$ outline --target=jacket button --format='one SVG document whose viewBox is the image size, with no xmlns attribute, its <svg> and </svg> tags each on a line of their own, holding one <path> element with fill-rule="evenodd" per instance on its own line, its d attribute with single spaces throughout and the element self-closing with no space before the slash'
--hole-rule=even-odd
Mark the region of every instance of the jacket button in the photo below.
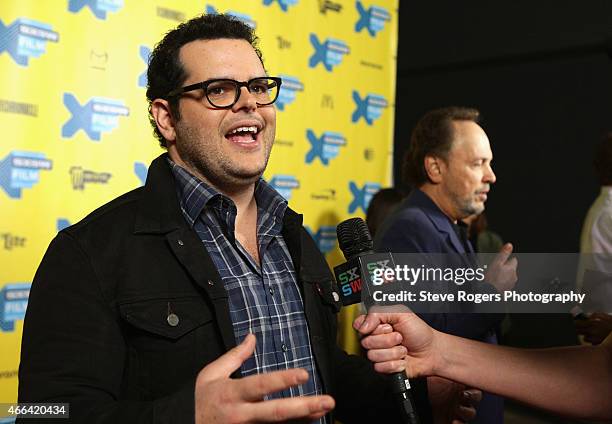
<svg viewBox="0 0 612 424">
<path fill-rule="evenodd" d="M 212 280 L 208 280 L 208 283 L 210 286 L 214 286 L 214 282 Z"/>
<path fill-rule="evenodd" d="M 185 245 L 184 244 L 184 242 L 180 239 L 176 242 L 181 246 Z"/>
<path fill-rule="evenodd" d="M 179 319 L 177 315 L 173 313 L 172 313 L 168 315 L 167 320 L 168 324 L 173 327 L 176 327 L 179 323 Z"/>
</svg>

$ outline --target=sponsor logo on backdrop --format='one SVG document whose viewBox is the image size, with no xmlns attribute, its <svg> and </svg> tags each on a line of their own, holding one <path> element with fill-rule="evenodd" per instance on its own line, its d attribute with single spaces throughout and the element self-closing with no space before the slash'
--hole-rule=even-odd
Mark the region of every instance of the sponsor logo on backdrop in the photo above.
<svg viewBox="0 0 612 424">
<path fill-rule="evenodd" d="M 141 162 L 135 162 L 134 165 L 134 172 L 135 174 L 138 178 L 142 186 L 143 184 L 144 186 L 147 176 L 148 172 L 148 168 L 147 165 Z"/>
<path fill-rule="evenodd" d="M 38 105 L 34 104 L 17 102 L 9 100 L 0 100 L 0 112 L 4 113 L 8 113 L 25 115 L 34 117 L 38 116 Z"/>
<path fill-rule="evenodd" d="M 278 4 L 283 12 L 287 12 L 289 7 L 297 4 L 299 0 L 263 0 L 263 4 L 264 6 L 268 6 L 275 2 L 278 3 Z"/>
<path fill-rule="evenodd" d="M 240 12 L 232 11 L 229 10 L 224 13 L 232 16 L 241 21 L 253 29 L 257 28 L 256 27 L 256 21 L 248 15 Z M 207 4 L 205 10 L 205 14 L 218 14 L 217 9 L 213 6 Z"/>
<path fill-rule="evenodd" d="M 17 248 L 25 247 L 26 239 L 25 237 L 21 237 L 7 232 L 8 233 L 0 233 L 0 242 L 4 250 L 11 250 Z"/>
<path fill-rule="evenodd" d="M 65 218 L 58 218 L 56 221 L 56 227 L 58 232 L 70 226 L 71 224 L 69 220 Z"/>
<path fill-rule="evenodd" d="M 367 208 L 373 196 L 380 190 L 381 186 L 380 183 L 366 182 L 362 188 L 358 187 L 356 183 L 350 180 L 349 184 L 349 188 L 353 197 L 353 199 L 348 207 L 348 213 L 353 214 L 357 209 L 361 208 L 364 213 L 367 211 Z"/>
<path fill-rule="evenodd" d="M 172 20 L 179 22 L 182 22 L 186 20 L 185 14 L 184 13 L 180 11 L 162 7 L 158 6 L 156 9 L 157 16 L 160 17 Z"/>
<path fill-rule="evenodd" d="M 143 62 L 144 62 L 145 68 L 138 78 L 138 87 L 147 87 L 147 69 L 150 53 L 151 55 L 151 50 L 148 46 L 141 45 L 139 48 L 139 55 Z"/>
<path fill-rule="evenodd" d="M 321 14 L 327 14 L 328 11 L 339 13 L 342 9 L 342 5 L 340 3 L 334 2 L 330 0 L 318 0 L 319 4 L 319 10 Z"/>
<path fill-rule="evenodd" d="M 319 229 L 315 232 L 307 226 L 305 228 L 310 234 L 313 238 L 317 245 L 320 251 L 324 254 L 331 252 L 334 248 L 336 244 L 337 237 L 336 230 L 336 226 L 328 226 L 324 225 L 319 227 Z"/>
<path fill-rule="evenodd" d="M 359 14 L 359 18 L 355 26 L 355 32 L 360 33 L 365 27 L 372 38 L 375 37 L 377 33 L 384 29 L 385 23 L 391 21 L 391 15 L 387 9 L 373 5 L 366 10 L 361 1 L 357 0 L 356 4 L 356 8 Z"/>
<path fill-rule="evenodd" d="M 323 189 L 314 193 L 311 193 L 311 199 L 316 200 L 335 201 L 336 191 L 335 189 Z"/>
<path fill-rule="evenodd" d="M 89 57 L 90 61 L 90 66 L 91 68 L 104 71 L 108 62 L 109 56 L 105 50 L 101 50 L 91 49 Z"/>
<path fill-rule="evenodd" d="M 276 102 L 277 107 L 280 111 L 284 111 L 286 106 L 294 102 L 296 98 L 296 93 L 304 91 L 304 86 L 302 82 L 296 77 L 285 75 L 279 75 L 282 79 L 282 83 L 278 98 Z"/>
<path fill-rule="evenodd" d="M 333 67 L 338 65 L 342 62 L 344 55 L 349 54 L 350 50 L 347 44 L 343 41 L 337 39 L 327 38 L 322 44 L 314 33 L 310 33 L 310 41 L 314 49 L 314 53 L 309 60 L 309 67 L 314 68 L 320 63 L 322 63 L 326 70 L 330 72 L 332 71 Z"/>
<path fill-rule="evenodd" d="M 37 152 L 13 151 L 4 158 L 0 163 L 0 185 L 10 198 L 20 199 L 22 193 L 22 189 L 30 188 L 39 182 L 41 170 L 52 170 L 52 161 L 45 158 L 45 154 Z"/>
<path fill-rule="evenodd" d="M 375 156 L 375 152 L 374 149 L 369 148 L 365 148 L 367 149 L 364 149 L 364 159 L 367 161 L 371 161 L 373 160 Z"/>
<path fill-rule="evenodd" d="M 362 117 L 368 125 L 373 125 L 374 121 L 380 118 L 384 109 L 388 107 L 388 101 L 382 96 L 369 93 L 362 99 L 357 91 L 353 90 L 352 95 L 356 108 L 352 115 L 351 121 L 355 123 Z"/>
<path fill-rule="evenodd" d="M 308 164 L 312 163 L 317 158 L 319 158 L 322 164 L 326 166 L 328 165 L 330 160 L 335 158 L 339 155 L 340 147 L 347 145 L 347 139 L 341 134 L 337 132 L 326 131 L 318 138 L 311 129 L 307 129 L 306 134 L 308 140 L 311 145 L 311 149 L 307 153 L 305 159 L 305 163 Z"/>
<path fill-rule="evenodd" d="M 97 19 L 105 20 L 108 12 L 117 13 L 124 5 L 124 0 L 69 0 L 68 6 L 68 10 L 73 13 L 77 13 L 86 6 L 88 7 Z"/>
<path fill-rule="evenodd" d="M 19 18 L 10 25 L 5 27 L 0 19 L 0 54 L 6 51 L 19 66 L 28 66 L 30 58 L 37 58 L 46 52 L 46 42 L 59 42 L 59 34 L 52 30 L 51 25 L 37 21 L 25 18 Z"/>
<path fill-rule="evenodd" d="M 85 104 L 82 107 L 75 96 L 69 93 L 64 93 L 63 98 L 64 105 L 72 115 L 70 119 L 63 125 L 61 133 L 62 137 L 67 138 L 73 137 L 76 132 L 81 129 L 86 132 L 89 138 L 94 141 L 99 141 L 101 137 L 101 132 L 110 132 L 119 126 L 119 116 L 129 116 L 129 110 L 124 104 L 122 100 L 118 100 L 99 97 L 94 97 Z"/>
<path fill-rule="evenodd" d="M 322 97 L 321 104 L 321 108 L 335 109 L 334 108 L 334 101 L 333 96 L 326 94 L 325 93 Z"/>
<path fill-rule="evenodd" d="M 294 143 L 292 140 L 280 139 L 277 138 L 274 142 L 274 146 L 283 146 L 290 147 L 294 145 Z"/>
<path fill-rule="evenodd" d="M 269 182 L 269 183 L 277 192 L 287 200 L 290 200 L 293 190 L 298 189 L 300 186 L 299 180 L 295 176 L 291 175 L 274 175 Z"/>
<path fill-rule="evenodd" d="M 31 284 L 29 283 L 14 283 L 10 284 L 6 284 L 0 291 L 0 331 L 5 332 L 12 332 L 15 328 L 15 321 L 23 320 L 25 316 Z"/>
<path fill-rule="evenodd" d="M 290 40 L 286 39 L 279 35 L 279 36 L 276 37 L 278 44 L 278 48 L 281 50 L 285 49 L 289 49 L 291 48 L 291 44 Z"/>
<path fill-rule="evenodd" d="M 364 61 L 362 59 L 360 62 L 360 65 L 375 69 L 379 70 L 383 70 L 384 68 L 384 66 L 382 64 Z"/>
<path fill-rule="evenodd" d="M 97 172 L 89 170 L 86 170 L 79 166 L 74 166 L 70 168 L 69 174 L 70 172 L 72 186 L 74 190 L 84 190 L 87 184 L 107 184 L 113 174 L 106 172 Z"/>
</svg>

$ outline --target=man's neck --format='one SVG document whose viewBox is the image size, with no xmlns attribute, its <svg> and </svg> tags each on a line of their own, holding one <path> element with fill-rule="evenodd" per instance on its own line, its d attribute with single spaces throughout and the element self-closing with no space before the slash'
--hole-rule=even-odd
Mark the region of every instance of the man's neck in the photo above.
<svg viewBox="0 0 612 424">
<path fill-rule="evenodd" d="M 424 183 L 419 189 L 429 197 L 436 205 L 452 222 L 456 224 L 459 219 L 453 215 L 451 202 L 447 198 L 441 191 L 440 186 L 428 183 Z"/>
</svg>

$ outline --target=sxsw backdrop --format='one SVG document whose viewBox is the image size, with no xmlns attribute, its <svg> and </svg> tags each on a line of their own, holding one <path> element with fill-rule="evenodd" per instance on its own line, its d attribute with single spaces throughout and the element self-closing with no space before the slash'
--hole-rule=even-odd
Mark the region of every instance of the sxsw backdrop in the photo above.
<svg viewBox="0 0 612 424">
<path fill-rule="evenodd" d="M 144 183 L 150 161 L 163 152 L 154 139 L 148 122 L 145 95 L 147 58 L 152 48 L 165 32 L 185 20 L 202 13 L 230 13 L 257 29 L 268 73 L 284 78 L 277 106 L 277 138 L 265 177 L 305 218 L 304 222 L 333 267 L 343 260 L 336 243 L 335 226 L 347 217 L 364 216 L 369 200 L 379 188 L 390 184 L 394 111 L 398 0 L 144 0 L 1 0 L 0 11 L 0 123 L 4 139 L 0 146 L 0 402 L 16 401 L 20 339 L 31 279 L 48 245 L 57 232 L 113 198 Z M 351 333 L 347 331 L 344 345 L 350 350 Z"/>
</svg>

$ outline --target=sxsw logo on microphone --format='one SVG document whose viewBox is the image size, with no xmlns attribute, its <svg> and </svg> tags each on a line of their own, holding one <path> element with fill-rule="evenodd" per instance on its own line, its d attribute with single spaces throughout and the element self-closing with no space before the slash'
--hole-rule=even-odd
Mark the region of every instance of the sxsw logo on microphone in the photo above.
<svg viewBox="0 0 612 424">
<path fill-rule="evenodd" d="M 73 94 L 68 93 L 64 93 L 63 100 L 65 106 L 73 116 L 62 126 L 61 136 L 65 138 L 71 138 L 80 129 L 84 130 L 90 139 L 94 141 L 99 141 L 101 137 L 101 132 L 110 132 L 119 126 L 119 116 L 129 116 L 129 109 L 124 105 L 123 101 L 99 97 L 94 97 L 82 107 Z"/>
<path fill-rule="evenodd" d="M 385 9 L 378 6 L 372 6 L 366 10 L 361 2 L 357 0 L 356 7 L 359 14 L 359 19 L 355 26 L 355 32 L 360 33 L 365 27 L 372 38 L 375 37 L 377 33 L 381 31 L 384 27 L 385 23 L 391 21 L 391 14 Z"/>
<path fill-rule="evenodd" d="M 351 117 L 351 121 L 355 123 L 362 117 L 368 125 L 373 125 L 374 121 L 380 118 L 384 109 L 388 107 L 388 101 L 382 96 L 374 94 L 368 94 L 362 99 L 357 91 L 353 90 L 352 95 L 356 108 Z"/>
<path fill-rule="evenodd" d="M 326 166 L 328 165 L 330 160 L 338 156 L 340 147 L 347 145 L 347 139 L 341 134 L 336 132 L 326 131 L 318 138 L 310 128 L 306 132 L 307 139 L 311 145 L 311 149 L 306 153 L 305 163 L 308 164 L 312 163 L 317 158 L 319 158 L 322 164 Z"/>
<path fill-rule="evenodd" d="M 340 272 L 337 276 L 338 283 L 343 296 L 345 298 L 352 295 L 352 294 L 361 292 L 362 288 L 362 280 L 359 271 L 359 267 L 351 267 L 344 270 L 344 267 L 342 267 L 343 272 Z"/>
<path fill-rule="evenodd" d="M 148 66 L 149 57 L 151 53 L 151 49 L 147 46 L 141 45 L 139 48 L 139 55 L 145 65 L 144 71 L 139 75 L 138 80 L 138 87 L 146 87 L 147 83 L 147 71 L 146 66 Z"/>
<path fill-rule="evenodd" d="M 295 176 L 289 175 L 276 175 L 272 177 L 269 183 L 277 192 L 287 200 L 290 200 L 292 193 L 293 189 L 297 189 L 301 186 Z"/>
<path fill-rule="evenodd" d="M 59 34 L 52 30 L 51 25 L 25 18 L 19 18 L 10 25 L 5 27 L 0 19 L 0 54 L 6 51 L 19 66 L 28 66 L 29 58 L 37 58 L 46 52 L 46 42 L 53 42 L 57 43 L 59 39 Z"/>
<path fill-rule="evenodd" d="M 333 68 L 341 63 L 344 56 L 350 52 L 348 45 L 344 42 L 340 40 L 328 38 L 325 42 L 321 43 L 315 34 L 311 32 L 310 37 L 310 41 L 314 49 L 314 53 L 309 60 L 309 67 L 314 68 L 320 63 L 322 63 L 327 71 L 331 72 Z"/>
<path fill-rule="evenodd" d="M 294 102 L 296 98 L 296 93 L 304 91 L 304 84 L 295 77 L 284 75 L 280 75 L 282 82 L 282 88 L 279 93 L 279 96 L 276 102 L 277 107 L 280 111 L 284 111 L 286 106 Z"/>
<path fill-rule="evenodd" d="M 84 190 L 86 184 L 92 183 L 99 184 L 107 184 L 109 180 L 112 176 L 112 174 L 105 172 L 96 172 L 89 170 L 85 170 L 79 166 L 72 166 L 69 171 L 71 178 L 72 186 L 74 190 Z"/>
<path fill-rule="evenodd" d="M 359 207 L 365 213 L 370 202 L 373 196 L 380 190 L 381 186 L 379 183 L 368 182 L 364 184 L 363 188 L 359 188 L 355 182 L 351 181 L 349 184 L 349 188 L 353 197 L 353 199 L 348 208 L 348 213 L 351 214 L 355 212 Z"/>
<path fill-rule="evenodd" d="M 272 3 L 276 1 L 279 5 L 281 9 L 283 12 L 287 12 L 289 7 L 297 4 L 299 0 L 263 0 L 263 4 L 264 6 L 268 6 L 272 4 Z"/>
<path fill-rule="evenodd" d="M 336 244 L 337 237 L 336 230 L 336 226 L 327 226 L 323 225 L 325 226 L 320 226 L 318 230 L 314 233 L 308 226 L 306 229 L 316 242 L 317 246 L 322 253 L 326 254 L 332 251 Z"/>
<path fill-rule="evenodd" d="M 257 28 L 256 27 L 256 21 L 248 15 L 239 12 L 231 11 L 226 11 L 225 13 L 232 16 L 241 21 L 253 29 Z M 214 6 L 206 4 L 205 14 L 218 14 L 217 10 Z"/>
<path fill-rule="evenodd" d="M 86 6 L 88 7 L 97 19 L 105 20 L 107 12 L 117 13 L 124 5 L 124 0 L 69 0 L 68 10 L 73 13 L 77 13 Z"/>
<path fill-rule="evenodd" d="M 15 321 L 24 319 L 27 307 L 31 284 L 29 283 L 15 283 L 11 284 L 6 284 L 0 291 L 0 330 L 3 332 L 12 332 L 15 328 Z"/>
<path fill-rule="evenodd" d="M 19 151 L 13 151 L 0 162 L 0 185 L 10 198 L 21 199 L 21 191 L 25 188 L 30 188 L 39 182 L 40 174 L 41 170 L 52 170 L 52 161 L 45 158 L 44 153 Z"/>
</svg>

